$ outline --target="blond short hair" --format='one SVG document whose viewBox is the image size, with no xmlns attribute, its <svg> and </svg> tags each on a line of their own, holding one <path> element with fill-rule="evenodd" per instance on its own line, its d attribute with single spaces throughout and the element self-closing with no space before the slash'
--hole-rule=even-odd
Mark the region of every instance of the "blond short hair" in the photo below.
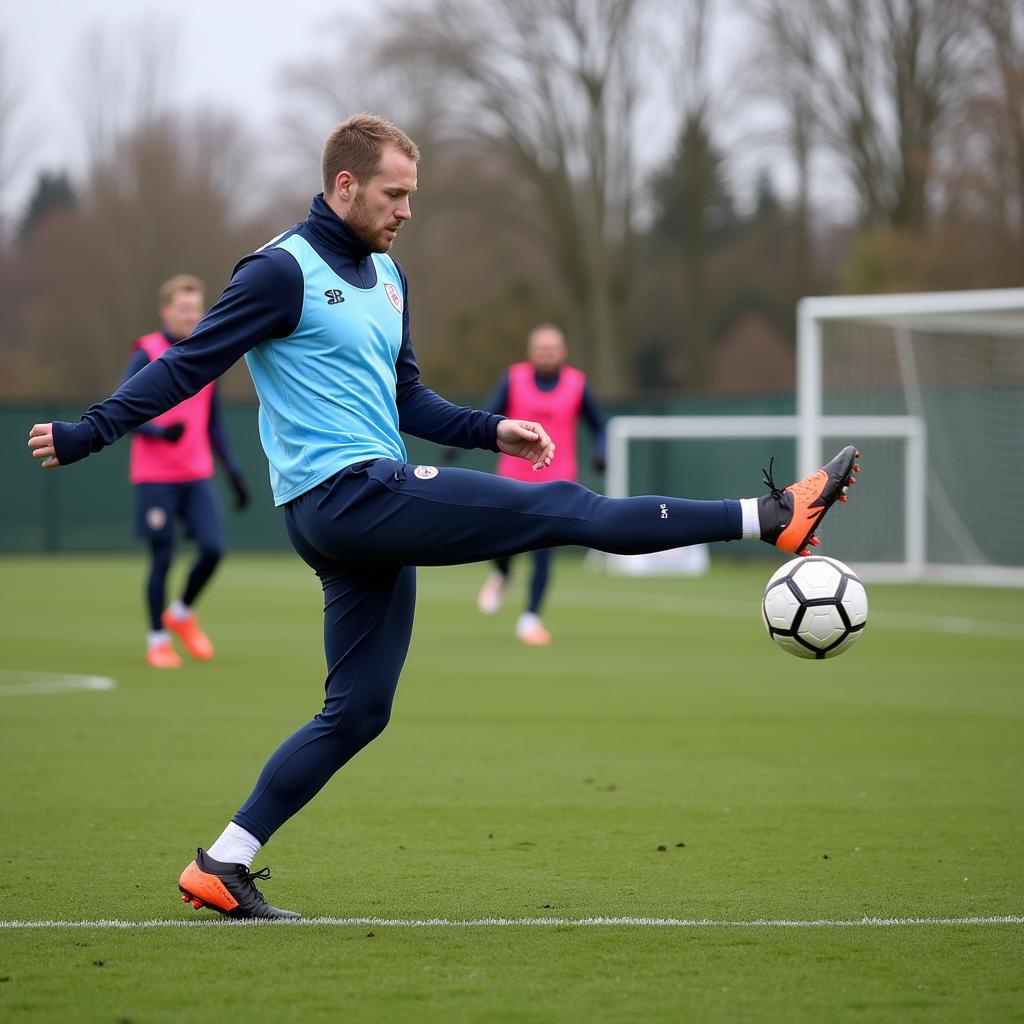
<svg viewBox="0 0 1024 1024">
<path fill-rule="evenodd" d="M 322 153 L 321 167 L 325 194 L 330 194 L 338 174 L 346 170 L 361 184 L 372 178 L 378 167 L 383 149 L 389 145 L 396 146 L 406 157 L 417 163 L 421 155 L 414 142 L 400 129 L 390 121 L 373 114 L 363 113 L 352 116 L 338 125 L 326 139 Z"/>
<path fill-rule="evenodd" d="M 158 290 L 158 299 L 160 308 L 168 305 L 179 292 L 197 293 L 202 299 L 205 295 L 205 286 L 199 278 L 191 275 L 180 274 L 172 277 L 163 283 Z"/>
</svg>

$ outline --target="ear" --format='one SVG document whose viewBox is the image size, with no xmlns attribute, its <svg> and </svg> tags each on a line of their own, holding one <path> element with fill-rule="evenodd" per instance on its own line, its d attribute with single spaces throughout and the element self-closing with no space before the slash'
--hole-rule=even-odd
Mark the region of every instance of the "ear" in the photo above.
<svg viewBox="0 0 1024 1024">
<path fill-rule="evenodd" d="M 354 198 L 358 187 L 357 181 L 349 171 L 343 169 L 336 177 L 334 183 L 334 190 L 339 199 L 343 201 L 349 201 Z"/>
</svg>

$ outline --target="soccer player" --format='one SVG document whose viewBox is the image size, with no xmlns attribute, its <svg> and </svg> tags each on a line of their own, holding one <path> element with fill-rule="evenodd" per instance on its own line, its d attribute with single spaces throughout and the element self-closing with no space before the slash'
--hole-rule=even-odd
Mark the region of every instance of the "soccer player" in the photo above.
<svg viewBox="0 0 1024 1024">
<path fill-rule="evenodd" d="M 199 849 L 178 880 L 183 900 L 236 917 L 296 917 L 266 902 L 254 883 L 268 873 L 250 871 L 254 855 L 344 764 L 385 729 L 411 636 L 416 566 L 475 562 L 554 545 L 575 544 L 612 552 L 638 553 L 704 542 L 757 537 L 788 552 L 806 552 L 818 523 L 853 479 L 856 451 L 848 446 L 816 473 L 782 490 L 768 478 L 769 493 L 758 498 L 700 501 L 664 496 L 609 499 L 565 480 L 537 486 L 464 469 L 409 465 L 400 431 L 455 447 L 481 447 L 527 460 L 537 471 L 551 464 L 556 450 L 542 425 L 452 405 L 421 383 L 411 340 L 406 277 L 388 251 L 411 215 L 410 198 L 417 186 L 418 148 L 398 127 L 373 115 L 357 115 L 338 125 L 325 142 L 322 159 L 324 192 L 314 198 L 307 218 L 239 262 L 224 293 L 190 337 L 147 366 L 76 422 L 33 425 L 27 445 L 45 469 L 74 463 L 196 393 L 244 354 L 260 399 L 259 425 L 276 504 L 281 507 L 291 543 L 321 580 L 325 602 L 326 691 L 322 710 L 281 744 L 267 762 L 251 793 L 209 850 Z"/>
<path fill-rule="evenodd" d="M 170 633 L 176 634 L 191 657 L 205 661 L 213 657 L 213 644 L 200 628 L 193 608 L 225 552 L 223 513 L 213 484 L 214 454 L 227 471 L 238 509 L 245 508 L 249 499 L 245 481 L 231 454 L 213 382 L 172 408 L 133 430 L 129 477 L 136 490 L 136 531 L 150 546 L 150 563 L 146 591 L 150 628 L 147 641 L 147 661 L 153 668 L 179 668 L 182 661 L 172 645 Z M 122 383 L 191 334 L 203 316 L 204 288 L 199 278 L 178 274 L 159 288 L 159 313 L 163 328 L 135 340 Z M 166 579 L 174 554 L 176 521 L 180 521 L 199 549 L 182 594 L 165 609 Z"/>
<path fill-rule="evenodd" d="M 501 377 L 483 408 L 487 411 L 511 418 L 542 422 L 558 452 L 558 458 L 539 473 L 534 473 L 528 461 L 503 454 L 499 455 L 497 471 L 500 476 L 527 482 L 542 482 L 577 479 L 576 434 L 580 417 L 585 420 L 593 434 L 595 468 L 603 472 L 605 457 L 605 420 L 582 371 L 567 364 L 569 353 L 562 330 L 551 324 L 540 324 L 530 332 L 527 345 L 527 361 L 513 364 Z M 539 615 L 550 578 L 552 548 L 539 548 L 533 551 L 533 568 L 526 609 L 517 619 L 516 634 L 528 646 L 545 646 L 552 639 Z M 507 556 L 495 560 L 495 568 L 485 582 L 478 596 L 478 607 L 483 614 L 493 614 L 500 610 L 510 575 L 511 559 Z"/>
</svg>

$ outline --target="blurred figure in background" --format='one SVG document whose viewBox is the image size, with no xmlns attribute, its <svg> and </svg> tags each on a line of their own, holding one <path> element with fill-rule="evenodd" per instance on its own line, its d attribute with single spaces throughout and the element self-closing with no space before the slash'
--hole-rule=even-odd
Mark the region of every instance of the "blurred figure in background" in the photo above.
<svg viewBox="0 0 1024 1024">
<path fill-rule="evenodd" d="M 587 383 L 585 373 L 567 364 L 569 352 L 562 330 L 552 324 L 539 324 L 529 334 L 527 348 L 527 361 L 514 364 L 503 374 L 484 407 L 486 411 L 510 418 L 543 422 L 558 452 L 558 458 L 542 471 L 536 473 L 524 460 L 500 454 L 497 468 L 498 475 L 511 479 L 537 483 L 558 480 L 576 481 L 578 476 L 576 441 L 579 419 L 584 418 L 593 435 L 594 467 L 599 473 L 605 469 L 605 418 Z M 522 642 L 531 646 L 546 646 L 552 638 L 539 617 L 550 577 L 552 548 L 533 550 L 533 571 L 525 610 L 517 620 L 516 633 Z M 500 610 L 510 578 L 510 557 L 495 559 L 494 568 L 478 595 L 478 607 L 483 614 L 494 614 Z"/>
<path fill-rule="evenodd" d="M 199 392 L 133 431 L 129 475 L 136 492 L 136 532 L 149 546 L 151 559 L 146 589 L 149 623 L 147 662 L 154 668 L 178 668 L 182 662 L 171 641 L 171 634 L 176 634 L 189 654 L 200 661 L 213 657 L 213 645 L 200 628 L 192 607 L 211 578 L 224 552 L 224 515 L 213 481 L 214 453 L 228 473 L 238 509 L 246 507 L 249 498 L 246 485 L 229 447 L 213 382 Z M 192 332 L 204 314 L 204 286 L 198 278 L 179 274 L 160 286 L 158 308 L 163 328 L 135 340 L 122 383 Z M 175 552 L 175 521 L 180 521 L 199 549 L 182 593 L 165 608 L 167 575 Z"/>
</svg>

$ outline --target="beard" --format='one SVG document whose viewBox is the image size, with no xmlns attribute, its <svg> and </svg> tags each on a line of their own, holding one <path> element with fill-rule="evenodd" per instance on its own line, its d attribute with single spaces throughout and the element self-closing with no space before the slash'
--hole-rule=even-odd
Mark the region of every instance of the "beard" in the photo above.
<svg viewBox="0 0 1024 1024">
<path fill-rule="evenodd" d="M 383 226 L 375 224 L 362 194 L 358 193 L 346 219 L 346 223 L 359 240 L 372 252 L 385 253 L 389 251 L 392 246 L 392 240 L 383 237 Z"/>
</svg>

